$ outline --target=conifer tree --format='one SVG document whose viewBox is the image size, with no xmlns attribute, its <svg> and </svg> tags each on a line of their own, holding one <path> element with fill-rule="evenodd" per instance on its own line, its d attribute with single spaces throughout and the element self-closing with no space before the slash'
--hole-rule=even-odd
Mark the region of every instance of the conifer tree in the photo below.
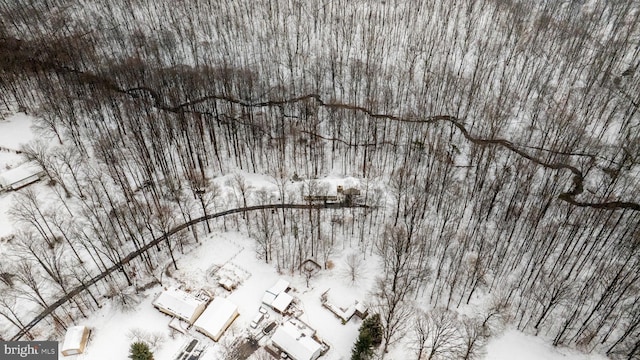
<svg viewBox="0 0 640 360">
<path fill-rule="evenodd" d="M 133 360 L 153 360 L 153 354 L 146 343 L 142 342 L 135 342 L 131 344 L 129 358 Z"/>
<path fill-rule="evenodd" d="M 382 327 L 379 313 L 365 319 L 360 328 L 358 338 L 352 350 L 352 360 L 364 360 L 372 358 L 374 349 L 380 345 L 382 341 Z"/>
</svg>

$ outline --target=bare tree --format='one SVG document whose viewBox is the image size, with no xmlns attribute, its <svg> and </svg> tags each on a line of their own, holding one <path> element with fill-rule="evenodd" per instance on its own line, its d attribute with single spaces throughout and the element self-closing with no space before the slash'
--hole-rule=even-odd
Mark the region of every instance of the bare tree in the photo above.
<svg viewBox="0 0 640 360">
<path fill-rule="evenodd" d="M 231 183 L 235 190 L 239 192 L 240 196 L 240 200 L 242 201 L 241 205 L 244 207 L 248 207 L 247 199 L 249 195 L 250 195 L 254 188 L 247 182 L 245 177 L 241 173 L 237 172 L 233 174 L 231 179 Z"/>
<path fill-rule="evenodd" d="M 134 311 L 139 304 L 142 299 L 139 295 L 135 293 L 134 289 L 130 286 L 124 286 L 115 282 L 111 282 L 113 283 L 109 283 L 106 297 L 114 300 L 114 305 L 118 308 L 123 311 L 130 312 Z"/>
<path fill-rule="evenodd" d="M 413 349 L 416 353 L 416 360 L 421 360 L 425 354 L 430 333 L 430 329 L 431 325 L 430 320 L 428 316 L 423 310 L 416 308 L 414 310 L 413 325 L 411 329 L 410 342 Z"/>
<path fill-rule="evenodd" d="M 463 343 L 458 352 L 460 359 L 467 360 L 475 360 L 481 358 L 488 338 L 488 334 L 477 319 L 465 317 L 463 318 L 460 325 L 460 331 Z"/>
<path fill-rule="evenodd" d="M 275 236 L 276 228 L 273 223 L 273 215 L 270 210 L 262 209 L 255 213 L 254 222 L 254 226 L 250 228 L 250 232 L 257 241 L 259 246 L 259 253 L 263 256 L 266 263 L 272 262 L 275 243 Z M 261 203 L 267 203 L 271 195 L 265 189 L 261 189 L 257 193 L 258 198 Z"/>
<path fill-rule="evenodd" d="M 389 347 L 403 337 L 407 329 L 407 323 L 412 314 L 412 309 L 408 306 L 404 300 L 404 296 L 402 291 L 397 292 L 393 292 L 387 281 L 383 279 L 377 279 L 374 291 L 374 299 L 373 307 L 380 315 L 381 322 L 383 329 L 383 341 L 382 358 L 388 351 Z"/>
<path fill-rule="evenodd" d="M 177 271 L 177 263 L 173 251 L 173 247 L 168 235 L 168 233 L 176 224 L 173 210 L 171 206 L 166 204 L 158 208 L 155 213 L 153 218 L 153 222 L 157 228 L 161 233 L 165 241 L 165 245 L 166 245 L 174 267 Z"/>
<path fill-rule="evenodd" d="M 77 190 L 80 197 L 84 197 L 83 191 L 83 187 L 84 187 L 81 183 L 80 175 L 81 175 L 80 169 L 83 165 L 84 160 L 80 154 L 73 148 L 68 146 L 58 147 L 55 153 L 56 158 L 65 166 L 72 178 Z"/>
<path fill-rule="evenodd" d="M 27 260 L 20 260 L 16 265 L 17 270 L 16 277 L 19 281 L 27 287 L 27 289 L 20 289 L 21 295 L 37 303 L 45 310 L 49 305 L 50 300 L 46 299 L 46 295 L 44 292 L 44 288 L 42 285 L 43 279 L 39 271 L 37 271 L 31 262 Z"/>
<path fill-rule="evenodd" d="M 427 353 L 426 360 L 447 359 L 452 358 L 455 354 L 459 353 L 462 346 L 460 334 L 457 328 L 457 322 L 454 314 L 450 311 L 445 309 L 437 308 L 428 313 L 428 341 L 426 345 Z"/>
<path fill-rule="evenodd" d="M 210 211 L 215 209 L 216 203 L 219 199 L 221 195 L 221 190 L 219 185 L 215 183 L 210 183 L 203 193 L 197 193 L 196 195 L 198 198 L 202 208 L 204 216 L 208 216 Z M 211 233 L 211 227 L 209 218 L 206 222 L 207 232 Z"/>
<path fill-rule="evenodd" d="M 406 320 L 410 312 L 410 308 L 405 302 L 409 294 L 415 291 L 419 277 L 416 267 L 417 252 L 414 244 L 403 227 L 395 227 L 387 226 L 381 238 L 376 244 L 376 249 L 382 260 L 383 277 L 377 280 L 375 292 L 384 331 L 383 336 L 384 341 L 383 353 L 387 352 L 390 345 L 403 335 L 406 327 Z"/>
<path fill-rule="evenodd" d="M 152 350 L 156 350 L 167 340 L 164 334 L 160 332 L 152 332 L 139 328 L 134 328 L 129 330 L 127 334 L 129 339 L 133 342 L 143 342 L 149 345 Z"/>
<path fill-rule="evenodd" d="M 20 150 L 21 152 L 28 161 L 32 161 L 39 165 L 46 174 L 48 178 L 53 179 L 55 178 L 51 172 L 51 156 L 50 151 L 48 146 L 45 142 L 41 141 L 35 141 L 23 145 Z"/>
<path fill-rule="evenodd" d="M 362 255 L 354 252 L 347 255 L 344 262 L 345 266 L 344 271 L 345 275 L 350 279 L 351 283 L 354 283 L 361 279 L 364 274 L 364 268 L 363 270 L 364 263 L 364 259 L 363 261 Z"/>
<path fill-rule="evenodd" d="M 55 247 L 56 236 L 47 220 L 48 218 L 42 205 L 38 199 L 37 195 L 34 190 L 29 188 L 19 192 L 16 197 L 18 201 L 16 201 L 14 206 L 10 209 L 9 214 L 16 220 L 25 224 L 30 225 L 37 230 L 37 231 L 50 248 Z"/>
<path fill-rule="evenodd" d="M 481 326 L 486 334 L 491 334 L 500 330 L 503 324 L 507 322 L 508 318 L 509 304 L 509 298 L 505 294 L 499 293 L 494 293 L 489 302 L 487 310 L 483 312 Z"/>
<path fill-rule="evenodd" d="M 7 288 L 2 288 L 0 292 L 0 315 L 15 326 L 21 331 L 25 326 L 21 315 L 16 312 L 16 306 L 18 299 L 19 292 L 18 294 L 15 289 Z"/>
</svg>

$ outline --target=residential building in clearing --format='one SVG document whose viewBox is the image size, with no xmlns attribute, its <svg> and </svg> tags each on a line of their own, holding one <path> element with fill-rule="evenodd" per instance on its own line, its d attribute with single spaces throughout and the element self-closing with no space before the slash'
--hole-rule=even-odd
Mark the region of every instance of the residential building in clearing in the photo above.
<svg viewBox="0 0 640 360">
<path fill-rule="evenodd" d="M 267 305 L 272 308 L 276 311 L 280 313 L 284 313 L 293 301 L 293 296 L 287 292 L 290 288 L 290 284 L 286 281 L 281 279 L 265 292 L 262 300 L 263 304 Z"/>
<path fill-rule="evenodd" d="M 348 296 L 335 292 L 331 292 L 331 289 L 327 289 L 321 296 L 321 300 L 322 306 L 329 310 L 342 320 L 345 324 L 347 322 L 355 315 L 363 319 L 367 316 L 368 312 L 367 307 L 362 302 Z"/>
<path fill-rule="evenodd" d="M 323 346 L 313 338 L 316 332 L 296 319 L 293 319 L 285 322 L 277 328 L 271 339 L 273 345 L 288 355 L 292 360 L 315 360 L 321 355 Z"/>
<path fill-rule="evenodd" d="M 17 190 L 40 180 L 44 174 L 42 168 L 35 163 L 29 162 L 30 163 L 25 163 L 14 168 L 6 171 L 0 174 L 0 192 L 7 191 Z"/>
<path fill-rule="evenodd" d="M 225 298 L 220 297 L 216 297 L 207 307 L 194 323 L 194 327 L 200 332 L 206 335 L 217 342 L 226 330 L 239 315 L 237 306 L 232 302 Z"/>
<path fill-rule="evenodd" d="M 153 306 L 162 312 L 187 322 L 192 325 L 204 311 L 209 298 L 202 296 L 196 296 L 179 289 L 171 287 L 160 294 L 157 299 L 153 302 Z"/>
</svg>

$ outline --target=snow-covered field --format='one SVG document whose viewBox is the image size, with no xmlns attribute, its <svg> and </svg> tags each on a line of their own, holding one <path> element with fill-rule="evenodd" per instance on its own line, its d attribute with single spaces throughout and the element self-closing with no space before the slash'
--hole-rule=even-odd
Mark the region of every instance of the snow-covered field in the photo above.
<svg viewBox="0 0 640 360">
<path fill-rule="evenodd" d="M 601 360 L 607 358 L 597 355 L 585 355 L 572 350 L 555 348 L 543 339 L 533 336 L 524 334 L 521 332 L 513 330 L 507 330 L 505 333 L 490 341 L 487 347 L 487 353 L 486 360 L 511 360 L 515 359 L 522 360 Z"/>
<path fill-rule="evenodd" d="M 170 277 L 162 277 L 162 286 L 156 286 L 141 294 L 141 300 L 133 310 L 124 311 L 111 305 L 105 307 L 87 319 L 78 319 L 78 324 L 92 327 L 93 333 L 85 354 L 64 358 L 72 360 L 108 360 L 126 357 L 135 332 L 153 335 L 161 339 L 154 350 L 156 360 L 174 360 L 182 347 L 194 338 L 198 339 L 208 346 L 201 360 L 221 359 L 224 346 L 231 343 L 234 338 L 245 338 L 251 321 L 258 312 L 264 292 L 280 278 L 290 281 L 294 289 L 293 293 L 301 302 L 304 314 L 299 318 L 318 331 L 317 335 L 332 347 L 321 359 L 332 360 L 348 359 L 361 322 L 355 317 L 345 324 L 321 305 L 320 295 L 329 288 L 353 298 L 366 300 L 377 266 L 377 261 L 373 257 L 366 262 L 366 275 L 353 284 L 344 273 L 344 259 L 336 259 L 336 266 L 330 270 L 323 270 L 311 279 L 308 288 L 303 277 L 298 274 L 278 274 L 271 266 L 256 258 L 253 240 L 235 231 L 211 235 L 204 239 L 201 246 L 182 256 L 178 262 L 178 269 Z M 217 296 L 225 296 L 239 307 L 239 316 L 218 343 L 207 338 L 193 329 L 185 335 L 174 332 L 167 326 L 171 318 L 152 307 L 152 302 L 165 287 L 181 285 L 194 291 L 203 287 L 215 290 Z M 555 348 L 542 338 L 526 335 L 516 330 L 507 330 L 503 334 L 492 339 L 487 346 L 486 360 L 599 360 L 605 358 L 595 355 L 587 356 L 570 350 Z M 235 291 L 229 292 L 217 286 L 210 275 L 211 268 L 230 264 L 239 271 L 246 271 L 249 275 Z M 411 357 L 400 348 L 390 353 L 386 358 L 399 360 Z M 270 312 L 270 319 L 280 319 L 280 315 Z"/>
<path fill-rule="evenodd" d="M 21 145 L 27 143 L 33 139 L 34 135 L 31 129 L 33 118 L 23 113 L 18 113 L 9 116 L 4 120 L 0 121 L 0 174 L 17 166 L 25 162 L 24 158 L 14 152 L 20 149 Z M 0 195 L 0 238 L 8 235 L 12 233 L 13 227 L 11 223 L 8 219 L 7 212 L 10 206 L 11 196 L 7 195 Z"/>
</svg>

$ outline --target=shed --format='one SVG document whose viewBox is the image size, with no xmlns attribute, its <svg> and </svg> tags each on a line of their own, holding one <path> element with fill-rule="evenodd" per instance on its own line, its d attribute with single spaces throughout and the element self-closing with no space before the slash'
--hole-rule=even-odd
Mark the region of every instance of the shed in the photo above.
<svg viewBox="0 0 640 360">
<path fill-rule="evenodd" d="M 232 291 L 237 287 L 237 283 L 231 279 L 227 277 L 221 277 L 218 282 L 218 284 L 228 291 Z"/>
<path fill-rule="evenodd" d="M 10 170 L 3 172 L 0 176 L 0 190 L 2 191 L 17 190 L 32 183 L 39 181 L 43 175 L 45 173 L 40 166 L 33 162 L 29 162 L 20 165 Z"/>
<path fill-rule="evenodd" d="M 211 338 L 215 341 L 218 341 L 225 331 L 231 324 L 239 314 L 237 306 L 229 300 L 221 297 L 216 297 L 209 305 L 199 318 L 195 321 L 194 326 L 197 330 Z"/>
<path fill-rule="evenodd" d="M 194 296 L 191 294 L 176 288 L 169 288 L 169 289 L 161 293 L 153 303 L 156 308 L 162 312 L 187 322 L 193 324 L 205 309 L 207 300 Z"/>
<path fill-rule="evenodd" d="M 296 325 L 290 322 L 286 322 L 278 328 L 271 339 L 273 344 L 287 354 L 294 360 L 315 360 L 321 355 L 322 345 L 316 341 L 313 337 L 300 330 Z"/>
<path fill-rule="evenodd" d="M 74 326 L 68 328 L 62 346 L 61 353 L 65 356 L 80 354 L 84 352 L 90 334 L 90 330 L 85 326 Z"/>
</svg>

